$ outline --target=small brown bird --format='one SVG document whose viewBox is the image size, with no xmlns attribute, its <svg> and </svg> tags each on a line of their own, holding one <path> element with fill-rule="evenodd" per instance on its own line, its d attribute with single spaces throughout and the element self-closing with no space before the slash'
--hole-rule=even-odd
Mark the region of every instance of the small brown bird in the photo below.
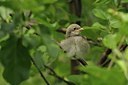
<svg viewBox="0 0 128 85">
<path fill-rule="evenodd" d="M 87 64 L 84 60 L 84 58 L 87 54 L 89 51 L 90 47 L 87 40 L 85 39 L 87 38 L 80 35 L 81 30 L 82 30 L 84 29 L 79 26 L 80 25 L 75 24 L 71 24 L 66 30 L 66 38 L 59 43 L 60 47 L 64 50 L 65 53 L 66 51 L 67 55 L 73 59 L 77 59 L 81 64 L 86 65 Z"/>
</svg>

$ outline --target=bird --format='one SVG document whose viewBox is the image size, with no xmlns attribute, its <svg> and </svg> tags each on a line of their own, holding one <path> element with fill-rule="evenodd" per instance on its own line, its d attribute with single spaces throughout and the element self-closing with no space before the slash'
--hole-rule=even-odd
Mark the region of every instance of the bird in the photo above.
<svg viewBox="0 0 128 85">
<path fill-rule="evenodd" d="M 90 46 L 85 36 L 81 36 L 80 33 L 83 29 L 84 28 L 82 28 L 77 24 L 72 24 L 68 26 L 66 30 L 65 39 L 60 42 L 59 44 L 60 48 L 62 48 L 65 53 L 67 53 L 67 56 L 71 58 L 71 59 L 75 59 L 79 61 L 81 64 L 85 66 L 86 65 L 87 65 L 86 61 L 84 60 L 84 56 L 87 56 L 88 52 L 89 54 Z"/>
</svg>

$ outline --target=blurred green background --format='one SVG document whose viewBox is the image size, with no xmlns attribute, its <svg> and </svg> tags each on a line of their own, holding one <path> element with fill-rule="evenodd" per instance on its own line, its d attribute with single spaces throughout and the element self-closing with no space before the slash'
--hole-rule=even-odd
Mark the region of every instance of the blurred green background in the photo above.
<svg viewBox="0 0 128 85">
<path fill-rule="evenodd" d="M 49 66 L 55 71 L 57 75 L 64 79 L 64 80 L 73 82 L 76 85 L 128 85 L 128 50 L 127 46 L 128 42 L 128 11 L 128 0 L 80 0 L 80 4 L 76 2 L 76 5 L 81 5 L 77 11 L 82 10 L 81 17 L 76 16 L 71 10 L 70 6 L 73 1 L 79 1 L 79 0 L 0 0 L 0 63 L 1 61 L 0 68 L 0 85 L 45 85 L 46 83 L 41 77 L 36 67 L 32 64 L 31 59 L 32 57 L 35 62 L 37 66 L 42 72 L 50 84 L 51 85 L 67 85 L 65 82 L 59 79 L 50 73 L 51 71 L 45 67 L 45 65 Z M 59 29 L 65 28 L 71 24 L 76 22 L 81 21 L 81 27 L 85 28 L 81 34 L 91 40 L 97 44 L 91 44 L 91 49 L 89 54 L 85 58 L 88 64 L 86 67 L 80 66 L 80 70 L 84 73 L 85 71 L 88 74 L 72 75 L 70 73 L 70 58 L 67 57 L 59 47 L 56 42 L 56 41 L 60 42 L 65 37 L 63 33 L 56 31 Z M 105 53 L 106 49 L 112 50 L 110 53 L 106 54 L 107 58 L 111 60 L 106 66 L 97 65 L 101 58 Z"/>
</svg>

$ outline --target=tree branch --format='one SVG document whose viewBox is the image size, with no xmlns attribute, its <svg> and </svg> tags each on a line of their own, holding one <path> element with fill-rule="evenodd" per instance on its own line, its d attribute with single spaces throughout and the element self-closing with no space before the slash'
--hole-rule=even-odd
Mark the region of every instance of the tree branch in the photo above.
<svg viewBox="0 0 128 85">
<path fill-rule="evenodd" d="M 46 85 L 50 85 L 50 84 L 45 77 L 35 62 L 31 56 L 31 60 L 40 74 L 40 75 L 44 81 L 45 81 Z"/>
<path fill-rule="evenodd" d="M 66 80 L 62 77 L 61 77 L 58 75 L 57 74 L 51 67 L 44 65 L 44 67 L 48 69 L 51 73 L 49 74 L 64 82 L 68 84 L 66 85 L 76 85 L 74 83 Z"/>
<path fill-rule="evenodd" d="M 98 63 L 98 65 L 102 66 L 103 67 L 107 66 L 110 62 L 111 60 L 112 59 L 108 59 L 108 55 L 111 54 L 112 50 L 111 52 L 111 49 L 107 49 L 102 55 Z M 128 45 L 121 45 L 120 50 L 120 51 L 124 51 L 128 46 Z"/>
<path fill-rule="evenodd" d="M 108 55 L 112 52 L 111 49 L 106 49 L 106 50 L 102 55 L 98 63 L 98 65 L 103 66 L 103 67 L 107 65 L 108 65 L 108 63 L 112 60 L 108 59 Z"/>
<path fill-rule="evenodd" d="M 69 3 L 69 7 L 71 14 L 73 14 L 80 18 L 81 16 L 82 7 L 81 0 L 70 0 Z M 76 23 L 80 25 L 81 22 L 79 21 L 75 21 Z"/>
<path fill-rule="evenodd" d="M 62 29 L 57 29 L 56 31 L 61 33 L 66 34 L 66 28 L 60 28 Z"/>
</svg>

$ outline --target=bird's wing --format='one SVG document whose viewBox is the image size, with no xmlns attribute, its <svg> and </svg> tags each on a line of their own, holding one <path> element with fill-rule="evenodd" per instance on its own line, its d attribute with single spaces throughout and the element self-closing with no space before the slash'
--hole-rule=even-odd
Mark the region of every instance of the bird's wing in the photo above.
<svg viewBox="0 0 128 85">
<path fill-rule="evenodd" d="M 67 53 L 69 57 L 71 57 L 75 56 L 75 49 L 76 51 L 75 46 L 75 41 L 73 37 L 68 37 L 70 38 L 66 38 L 66 39 L 61 41 L 60 44 L 59 44 L 62 49 Z"/>
<path fill-rule="evenodd" d="M 81 36 L 75 36 L 74 40 L 75 38 L 75 42 L 76 46 L 75 44 L 76 48 L 76 56 L 77 58 L 81 58 L 87 55 L 88 51 L 89 51 L 90 47 L 87 40 L 85 40 L 87 39 Z"/>
</svg>

